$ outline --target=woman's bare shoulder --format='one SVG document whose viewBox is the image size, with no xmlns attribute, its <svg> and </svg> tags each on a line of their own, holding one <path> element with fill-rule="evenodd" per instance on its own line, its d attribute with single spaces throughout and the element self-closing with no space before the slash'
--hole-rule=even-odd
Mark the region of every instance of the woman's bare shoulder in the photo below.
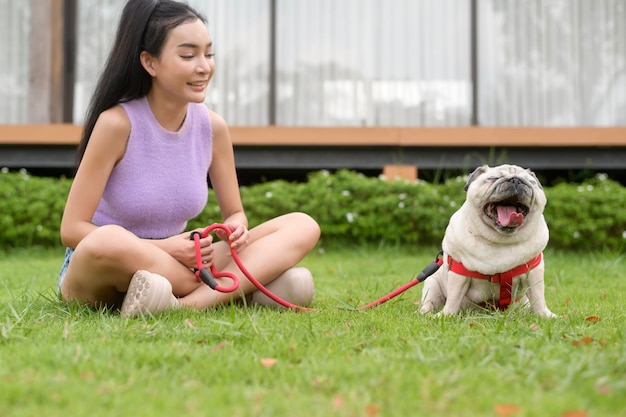
<svg viewBox="0 0 626 417">
<path fill-rule="evenodd" d="M 217 113 L 211 110 L 208 110 L 214 137 L 219 137 L 224 135 L 228 135 L 228 127 L 227 123 L 224 118 Z"/>
<path fill-rule="evenodd" d="M 131 124 L 127 114 L 121 106 L 117 105 L 102 112 L 99 117 L 96 123 L 95 129 L 102 130 L 106 130 L 110 134 L 116 135 L 122 133 L 126 133 L 126 137 L 130 131 Z"/>
</svg>

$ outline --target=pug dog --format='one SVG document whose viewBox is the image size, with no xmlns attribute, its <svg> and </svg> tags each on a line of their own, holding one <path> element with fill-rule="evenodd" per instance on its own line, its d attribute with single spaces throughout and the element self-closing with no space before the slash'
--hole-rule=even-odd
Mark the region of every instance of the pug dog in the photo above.
<svg viewBox="0 0 626 417">
<path fill-rule="evenodd" d="M 544 317 L 557 317 L 547 307 L 544 294 L 544 263 L 542 253 L 548 242 L 549 232 L 543 214 L 547 200 L 540 182 L 533 172 L 515 165 L 503 165 L 492 167 L 485 165 L 479 167 L 470 175 L 464 188 L 467 194 L 463 205 L 451 217 L 442 242 L 443 264 L 432 276 L 425 280 L 420 303 L 420 312 L 424 314 L 443 308 L 438 314 L 449 315 L 457 314 L 463 310 L 490 307 L 505 309 L 514 304 L 529 306 L 534 313 Z"/>
</svg>

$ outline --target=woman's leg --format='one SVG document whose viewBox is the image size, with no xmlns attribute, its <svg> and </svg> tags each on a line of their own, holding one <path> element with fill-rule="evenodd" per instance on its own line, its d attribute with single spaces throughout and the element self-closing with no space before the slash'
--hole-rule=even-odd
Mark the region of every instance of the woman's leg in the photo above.
<svg viewBox="0 0 626 417">
<path fill-rule="evenodd" d="M 237 274 L 240 280 L 240 289 L 235 293 L 220 293 L 201 283 L 197 283 L 191 271 L 164 251 L 118 226 L 108 225 L 97 228 L 82 240 L 73 254 L 61 287 L 61 294 L 65 300 L 83 302 L 95 307 L 120 307 L 135 271 L 144 270 L 164 276 L 171 282 L 174 294 L 180 296 L 180 305 L 201 309 L 224 303 L 255 291 L 256 287 L 247 280 L 233 261 L 228 246 L 223 242 L 215 243 L 215 267 L 220 271 L 228 271 Z M 271 220 L 250 230 L 249 245 L 238 255 L 247 270 L 259 281 L 265 285 L 304 258 L 315 247 L 320 235 L 319 225 L 309 216 L 302 213 L 292 213 Z"/>
<path fill-rule="evenodd" d="M 265 285 L 302 260 L 316 245 L 320 236 L 320 229 L 317 223 L 309 216 L 303 213 L 291 213 L 270 220 L 250 230 L 250 237 L 248 245 L 239 254 L 239 258 L 247 270 L 260 282 Z M 213 290 L 205 284 L 179 300 L 182 305 L 202 309 L 227 302 L 233 298 L 234 294 L 222 293 Z M 236 297 L 253 292 L 256 288 L 241 272 L 229 255 L 229 250 L 227 246 L 218 242 L 215 246 L 215 265 L 218 271 L 228 271 L 236 274 L 240 280 L 240 287 Z"/>
<path fill-rule="evenodd" d="M 192 272 L 158 247 L 140 239 L 130 232 L 118 226 L 109 225 L 98 228 L 83 239 L 76 248 L 69 265 L 61 287 L 61 294 L 65 300 L 86 303 L 94 307 L 120 307 L 132 277 L 138 270 L 144 270 L 162 275 L 171 281 L 185 283 L 177 286 L 186 288 L 188 293 L 198 287 Z"/>
</svg>

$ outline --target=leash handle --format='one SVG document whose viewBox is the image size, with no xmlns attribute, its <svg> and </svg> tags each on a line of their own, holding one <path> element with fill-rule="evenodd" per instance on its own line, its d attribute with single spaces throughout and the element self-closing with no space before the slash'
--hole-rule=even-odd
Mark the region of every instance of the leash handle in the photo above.
<svg viewBox="0 0 626 417">
<path fill-rule="evenodd" d="M 238 289 L 239 285 L 239 280 L 237 276 L 228 272 L 218 272 L 212 264 L 209 272 L 202 264 L 201 251 L 199 242 L 200 238 L 206 237 L 211 231 L 219 226 L 230 235 L 231 231 L 226 226 L 220 225 L 214 225 L 205 229 L 202 233 L 195 231 L 191 233 L 190 240 L 193 240 L 195 244 L 196 268 L 194 271 L 196 278 L 198 282 L 202 281 L 214 290 L 225 293 L 232 292 Z M 222 286 L 216 281 L 216 277 L 222 278 L 225 277 L 232 280 L 231 286 Z"/>
<path fill-rule="evenodd" d="M 202 233 L 195 231 L 191 233 L 190 239 L 195 241 L 196 259 L 197 269 L 195 270 L 196 278 L 198 282 L 202 281 L 213 289 L 222 292 L 231 292 L 236 290 L 239 286 L 239 280 L 237 276 L 228 272 L 218 272 L 212 264 L 210 272 L 203 267 L 201 258 L 199 241 L 201 237 L 205 237 L 215 229 L 220 229 L 226 232 L 227 236 L 231 236 L 232 232 L 226 225 L 215 223 L 204 229 Z M 230 251 L 234 262 L 249 281 L 254 285 L 263 293 L 276 302 L 286 307 L 299 311 L 314 311 L 314 309 L 296 305 L 278 297 L 266 288 L 245 268 L 239 257 L 236 249 L 231 247 Z M 233 280 L 233 285 L 229 287 L 218 286 L 215 277 L 219 278 L 223 277 L 227 277 Z"/>
</svg>

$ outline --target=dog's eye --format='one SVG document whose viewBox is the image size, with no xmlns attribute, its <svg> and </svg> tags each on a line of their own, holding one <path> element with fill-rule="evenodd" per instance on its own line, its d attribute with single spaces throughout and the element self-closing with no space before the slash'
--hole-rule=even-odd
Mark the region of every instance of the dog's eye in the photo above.
<svg viewBox="0 0 626 417">
<path fill-rule="evenodd" d="M 493 176 L 491 177 L 486 178 L 490 181 L 494 182 L 498 180 L 500 178 L 496 177 Z"/>
</svg>

